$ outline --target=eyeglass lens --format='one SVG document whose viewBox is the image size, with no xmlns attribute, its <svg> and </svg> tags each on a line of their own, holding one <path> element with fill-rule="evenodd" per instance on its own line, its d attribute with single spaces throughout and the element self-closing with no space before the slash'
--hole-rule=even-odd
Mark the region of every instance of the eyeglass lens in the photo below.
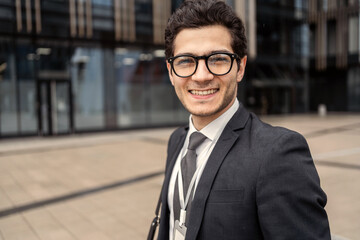
<svg viewBox="0 0 360 240">
<path fill-rule="evenodd" d="M 206 64 L 208 68 L 208 69 L 212 74 L 219 75 L 223 75 L 229 72 L 232 66 L 232 59 L 230 55 L 224 54 L 214 54 L 209 56 L 206 60 Z M 174 59 L 173 63 L 173 67 L 175 72 L 178 76 L 185 77 L 190 76 L 195 73 L 196 69 L 197 69 L 198 61 L 195 57 L 189 56 L 179 56 Z"/>
</svg>

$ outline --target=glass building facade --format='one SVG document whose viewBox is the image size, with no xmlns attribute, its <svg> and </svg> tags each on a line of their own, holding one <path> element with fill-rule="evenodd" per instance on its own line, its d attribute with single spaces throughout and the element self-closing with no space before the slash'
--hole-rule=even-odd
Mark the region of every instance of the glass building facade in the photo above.
<svg viewBox="0 0 360 240">
<path fill-rule="evenodd" d="M 172 4 L 164 0 L 134 0 L 130 1 L 110 0 L 0 0 L 0 137 L 30 135 L 53 135 L 87 131 L 97 131 L 146 127 L 177 125 L 186 123 L 188 115 L 178 100 L 168 78 L 163 49 L 163 31 L 166 21 L 171 12 L 171 7 L 179 4 L 177 0 Z"/>
<path fill-rule="evenodd" d="M 247 79 L 249 83 L 246 88 L 245 101 L 248 107 L 257 113 L 262 114 L 279 114 L 300 112 L 304 112 L 308 110 L 307 80 L 308 40 L 307 9 L 307 1 L 299 0 L 284 1 L 282 0 L 256 0 L 256 47 L 257 55 L 253 62 L 248 65 L 247 72 Z"/>
<path fill-rule="evenodd" d="M 319 104 L 325 104 L 329 111 L 345 111 L 360 112 L 360 16 L 360 0 L 309 0 L 309 15 L 308 20 L 310 31 L 310 40 L 311 52 L 309 64 L 310 88 L 310 110 L 316 110 Z"/>
<path fill-rule="evenodd" d="M 170 15 L 184 0 L 0 0 L 0 137 L 35 135 L 55 135 L 81 132 L 182 125 L 188 121 L 188 114 L 177 98 L 168 76 L 164 55 L 164 30 Z M 248 40 L 248 59 L 245 76 L 239 87 L 238 97 L 248 109 L 259 114 L 276 114 L 315 111 L 318 104 L 323 103 L 328 105 L 330 110 L 342 110 L 359 111 L 359 73 L 359 1 L 315 0 L 246 0 L 242 1 L 226 0 L 244 21 Z M 336 8 L 345 8 L 346 15 L 333 14 Z"/>
</svg>

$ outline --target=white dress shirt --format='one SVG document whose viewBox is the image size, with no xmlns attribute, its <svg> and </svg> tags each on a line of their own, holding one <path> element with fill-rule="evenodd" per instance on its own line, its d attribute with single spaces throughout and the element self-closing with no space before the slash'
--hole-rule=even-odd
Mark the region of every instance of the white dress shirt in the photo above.
<svg viewBox="0 0 360 240">
<path fill-rule="evenodd" d="M 196 188 L 209 157 L 220 136 L 228 122 L 239 108 L 239 103 L 237 99 L 236 99 L 231 107 L 227 111 L 207 125 L 207 126 L 199 131 L 208 138 L 196 149 L 197 157 L 197 168 L 200 167 L 199 172 L 196 178 L 194 193 L 195 196 L 196 192 Z M 169 239 L 173 240 L 174 217 L 173 208 L 173 199 L 176 179 L 180 166 L 181 159 L 185 156 L 189 142 L 189 137 L 193 132 L 197 131 L 194 126 L 192 122 L 192 115 L 190 115 L 189 120 L 189 130 L 186 137 L 184 144 L 178 156 L 171 175 L 168 192 L 168 204 L 170 211 L 170 220 Z"/>
</svg>

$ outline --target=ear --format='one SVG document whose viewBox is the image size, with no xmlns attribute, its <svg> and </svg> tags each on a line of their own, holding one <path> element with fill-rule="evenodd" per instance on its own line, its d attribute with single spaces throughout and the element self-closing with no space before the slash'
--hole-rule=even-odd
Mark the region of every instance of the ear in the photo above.
<svg viewBox="0 0 360 240">
<path fill-rule="evenodd" d="M 170 80 L 172 85 L 174 86 L 174 83 L 172 69 L 170 63 L 166 62 L 166 64 Z"/>
<path fill-rule="evenodd" d="M 244 56 L 240 61 L 239 68 L 237 74 L 237 82 L 241 82 L 241 81 L 243 78 L 245 71 L 246 64 L 247 60 L 247 56 Z"/>
</svg>

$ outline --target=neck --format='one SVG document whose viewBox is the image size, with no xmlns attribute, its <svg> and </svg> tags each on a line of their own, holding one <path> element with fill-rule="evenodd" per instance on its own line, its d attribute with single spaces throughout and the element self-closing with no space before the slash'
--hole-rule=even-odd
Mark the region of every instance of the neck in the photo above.
<svg viewBox="0 0 360 240">
<path fill-rule="evenodd" d="M 220 111 L 214 114 L 207 116 L 196 115 L 192 115 L 192 122 L 197 131 L 199 131 L 226 112 L 233 104 L 235 100 L 235 97 L 228 106 Z"/>
<path fill-rule="evenodd" d="M 204 119 L 203 115 L 202 117 L 196 116 L 195 117 L 193 114 L 192 119 L 193 124 L 197 131 L 199 131 L 205 127 L 215 119 Z"/>
</svg>

